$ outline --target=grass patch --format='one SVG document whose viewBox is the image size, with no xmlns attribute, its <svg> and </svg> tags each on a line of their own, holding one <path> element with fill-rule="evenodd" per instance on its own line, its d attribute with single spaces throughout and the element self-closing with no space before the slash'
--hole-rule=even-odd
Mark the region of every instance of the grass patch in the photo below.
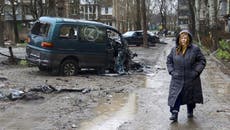
<svg viewBox="0 0 230 130">
<path fill-rule="evenodd" d="M 27 66 L 28 64 L 29 63 L 25 60 L 20 60 L 19 63 L 19 65 L 23 66 Z"/>
</svg>

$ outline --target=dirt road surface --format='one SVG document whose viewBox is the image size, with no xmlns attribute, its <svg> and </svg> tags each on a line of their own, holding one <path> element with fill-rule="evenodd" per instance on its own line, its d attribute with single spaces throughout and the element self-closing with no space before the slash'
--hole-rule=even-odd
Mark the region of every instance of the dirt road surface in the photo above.
<svg viewBox="0 0 230 130">
<path fill-rule="evenodd" d="M 220 70 L 221 66 L 214 60 L 207 55 L 208 64 L 201 77 L 202 79 L 204 98 L 205 100 L 203 105 L 197 105 L 193 119 L 187 119 L 186 110 L 183 106 L 179 115 L 179 119 L 178 123 L 171 123 L 168 119 L 170 115 L 167 103 L 168 89 L 170 78 L 167 72 L 165 64 L 167 55 L 170 49 L 175 44 L 170 37 L 163 40 L 169 44 L 159 44 L 155 47 L 146 48 L 138 47 L 130 47 L 132 51 L 139 55 L 134 60 L 145 65 L 144 72 L 130 71 L 129 74 L 120 76 L 114 75 L 98 75 L 92 71 L 85 71 L 78 75 L 70 77 L 52 76 L 44 72 L 40 72 L 36 67 L 18 66 L 8 66 L 0 64 L 0 88 L 0 92 L 5 94 L 9 93 L 12 89 L 27 91 L 32 88 L 36 88 L 40 85 L 48 84 L 58 89 L 66 88 L 71 89 L 81 89 L 87 91 L 73 92 L 51 93 L 47 94 L 41 93 L 35 93 L 45 98 L 34 100 L 18 100 L 14 101 L 4 100 L 0 100 L 0 130 L 161 130 L 195 130 L 226 130 L 230 129 L 229 123 L 230 117 L 230 80 L 229 75 L 224 73 Z M 16 56 L 23 57 L 25 52 L 25 48 L 13 48 Z M 0 48 L 1 52 L 7 53 L 7 49 Z M 0 55 L 0 62 L 6 59 Z"/>
</svg>

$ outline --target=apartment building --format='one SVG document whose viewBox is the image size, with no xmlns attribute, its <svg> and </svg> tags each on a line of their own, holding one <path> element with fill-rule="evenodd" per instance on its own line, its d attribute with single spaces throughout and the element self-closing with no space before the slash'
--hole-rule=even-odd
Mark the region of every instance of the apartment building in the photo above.
<svg viewBox="0 0 230 130">
<path fill-rule="evenodd" d="M 17 0 L 12 4 L 9 0 L 5 0 L 5 4 L 4 13 L 3 17 L 5 25 L 6 25 L 4 30 L 6 35 L 6 39 L 10 39 L 10 40 L 14 41 L 14 35 L 12 35 L 14 30 L 13 25 L 12 7 L 15 7 L 16 19 L 20 33 L 22 30 L 19 29 L 26 28 L 29 29 L 30 22 L 35 20 L 41 16 L 49 16 L 51 9 L 53 12 L 51 16 L 66 17 L 71 18 L 88 20 L 97 21 L 113 26 L 119 30 L 119 31 L 123 32 L 127 31 L 128 26 L 130 27 L 127 21 L 127 5 L 129 0 L 53 0 L 55 1 L 43 0 L 39 1 L 33 0 Z"/>
<path fill-rule="evenodd" d="M 181 29 L 185 29 L 188 28 L 190 23 L 189 24 L 189 20 L 190 12 L 188 2 L 187 0 L 178 0 L 178 25 Z"/>
</svg>

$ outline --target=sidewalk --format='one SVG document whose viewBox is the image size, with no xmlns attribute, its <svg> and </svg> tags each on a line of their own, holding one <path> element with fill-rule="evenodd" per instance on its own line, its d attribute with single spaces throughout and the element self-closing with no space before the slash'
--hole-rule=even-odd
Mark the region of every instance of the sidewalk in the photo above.
<svg viewBox="0 0 230 130">
<path fill-rule="evenodd" d="M 179 118 L 177 123 L 172 123 L 169 119 L 170 113 L 167 104 L 168 89 L 171 77 L 169 75 L 166 68 L 166 56 L 168 55 L 171 48 L 175 43 L 171 41 L 163 51 L 161 56 L 158 61 L 157 66 L 162 66 L 163 69 L 157 70 L 155 74 L 150 76 L 146 76 L 146 88 L 142 88 L 137 91 L 138 97 L 138 108 L 137 112 L 136 117 L 133 121 L 127 123 L 121 126 L 119 130 L 182 130 L 229 130 L 230 128 L 229 121 L 230 123 L 230 79 L 229 75 L 224 74 L 220 69 L 220 67 L 216 61 L 212 59 L 208 56 L 206 56 L 207 60 L 207 65 L 201 76 L 203 92 L 204 100 L 204 105 L 198 104 L 194 112 L 194 118 L 188 120 L 187 115 L 186 106 L 182 106 L 179 114 Z"/>
</svg>

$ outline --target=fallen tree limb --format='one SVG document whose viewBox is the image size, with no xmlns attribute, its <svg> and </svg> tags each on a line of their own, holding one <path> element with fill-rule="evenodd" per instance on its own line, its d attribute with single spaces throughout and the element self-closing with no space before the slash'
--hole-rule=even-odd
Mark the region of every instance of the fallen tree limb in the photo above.
<svg viewBox="0 0 230 130">
<path fill-rule="evenodd" d="M 7 57 L 11 57 L 8 55 L 4 54 L 0 52 L 0 55 Z"/>
</svg>

